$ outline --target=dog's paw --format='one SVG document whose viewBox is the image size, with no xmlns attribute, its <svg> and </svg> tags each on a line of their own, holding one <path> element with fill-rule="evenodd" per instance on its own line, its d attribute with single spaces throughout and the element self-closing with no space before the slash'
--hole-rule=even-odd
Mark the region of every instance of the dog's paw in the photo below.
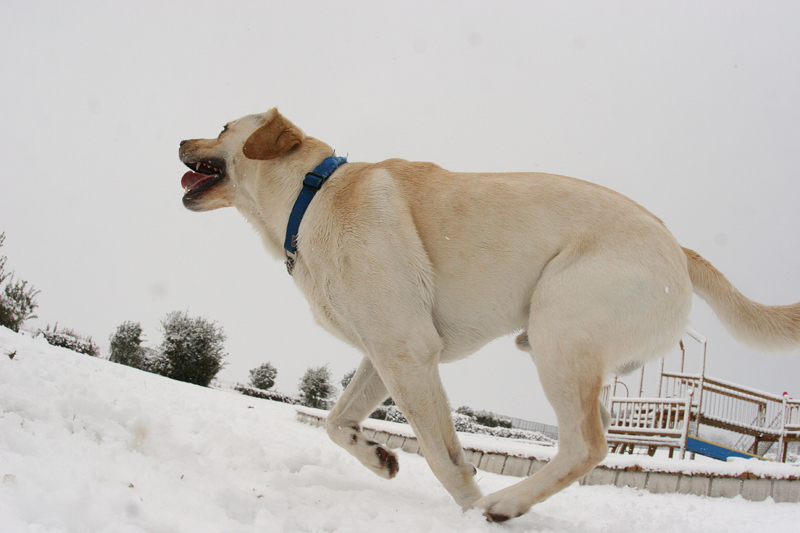
<svg viewBox="0 0 800 533">
<path fill-rule="evenodd" d="M 399 470 L 399 463 L 396 454 L 392 451 L 387 449 L 375 442 L 369 441 L 368 445 L 374 449 L 375 456 L 377 463 L 367 463 L 366 465 L 378 475 L 387 479 L 391 479 L 395 477 Z"/>
<path fill-rule="evenodd" d="M 483 509 L 483 513 L 487 520 L 491 522 L 504 522 L 510 519 L 518 517 L 526 513 L 529 509 L 529 507 L 522 506 L 510 499 L 504 499 L 500 493 L 496 493 L 483 497 L 474 504 L 474 508 Z"/>
<path fill-rule="evenodd" d="M 380 446 L 378 446 L 376 450 L 382 466 L 387 470 L 389 479 L 395 477 L 399 470 L 399 463 L 396 454 Z"/>
</svg>

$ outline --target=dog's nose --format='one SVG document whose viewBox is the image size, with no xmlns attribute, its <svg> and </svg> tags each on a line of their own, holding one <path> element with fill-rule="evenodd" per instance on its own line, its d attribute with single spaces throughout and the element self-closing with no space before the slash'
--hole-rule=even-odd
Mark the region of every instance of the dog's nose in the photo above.
<svg viewBox="0 0 800 533">
<path fill-rule="evenodd" d="M 181 147 L 186 143 L 190 141 L 186 140 L 183 140 L 181 141 L 180 142 L 180 147 Z"/>
</svg>

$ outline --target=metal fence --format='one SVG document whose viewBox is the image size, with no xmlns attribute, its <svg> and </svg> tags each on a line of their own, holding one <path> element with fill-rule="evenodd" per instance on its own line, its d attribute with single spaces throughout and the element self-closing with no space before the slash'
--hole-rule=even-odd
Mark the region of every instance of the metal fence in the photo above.
<svg viewBox="0 0 800 533">
<path fill-rule="evenodd" d="M 539 432 L 554 440 L 558 440 L 558 427 L 556 426 L 530 421 L 512 417 L 505 417 L 510 419 L 514 428 L 515 428 Z"/>
</svg>

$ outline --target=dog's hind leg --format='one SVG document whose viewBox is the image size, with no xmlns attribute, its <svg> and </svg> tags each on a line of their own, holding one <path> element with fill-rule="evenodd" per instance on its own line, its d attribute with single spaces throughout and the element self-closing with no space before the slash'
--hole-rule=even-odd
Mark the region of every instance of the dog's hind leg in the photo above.
<svg viewBox="0 0 800 533">
<path fill-rule="evenodd" d="M 528 511 L 532 505 L 542 501 L 590 472 L 607 454 L 605 435 L 605 414 L 599 400 L 604 376 L 603 369 L 596 366 L 597 359 L 577 352 L 550 354 L 552 361 L 537 365 L 544 390 L 557 415 L 559 431 L 558 453 L 546 466 L 532 476 L 512 486 L 487 496 L 477 502 L 476 507 L 484 509 L 488 520 L 499 522 L 514 518 Z"/>
<path fill-rule="evenodd" d="M 663 260 L 668 249 L 665 245 L 657 261 L 647 262 L 648 255 L 632 250 L 617 249 L 613 258 L 597 252 L 557 256 L 549 265 L 532 294 L 527 340 L 520 339 L 517 346 L 530 353 L 537 367 L 543 389 L 556 414 L 559 427 L 558 452 L 551 462 L 532 476 L 508 488 L 487 496 L 477 503 L 490 520 L 501 521 L 517 516 L 590 472 L 608 453 L 604 432 L 611 418 L 600 402 L 601 388 L 609 370 L 631 361 L 640 361 L 662 354 L 675 345 L 684 329 L 691 302 L 691 294 L 687 276 L 677 260 L 672 264 Z"/>
<path fill-rule="evenodd" d="M 368 439 L 361 431 L 360 423 L 389 395 L 380 377 L 369 359 L 365 357 L 342 395 L 326 418 L 325 427 L 330 438 L 336 443 L 358 459 L 365 466 L 380 476 L 391 480 L 397 473 L 399 468 L 396 454 L 377 443 Z"/>
</svg>

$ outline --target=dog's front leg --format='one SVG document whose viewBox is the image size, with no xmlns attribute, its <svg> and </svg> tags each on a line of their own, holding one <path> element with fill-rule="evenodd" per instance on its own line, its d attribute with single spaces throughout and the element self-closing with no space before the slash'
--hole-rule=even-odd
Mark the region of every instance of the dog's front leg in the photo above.
<svg viewBox="0 0 800 533">
<path fill-rule="evenodd" d="M 399 468 L 396 454 L 377 443 L 366 438 L 361 431 L 360 423 L 388 396 L 387 389 L 369 359 L 365 357 L 344 392 L 327 417 L 325 425 L 327 433 L 332 440 L 355 457 L 368 468 L 380 476 L 391 480 L 397 473 Z"/>
<path fill-rule="evenodd" d="M 438 350 L 435 354 L 424 350 L 424 357 L 404 354 L 391 358 L 376 358 L 375 363 L 393 399 L 408 420 L 417 437 L 424 456 L 434 474 L 459 505 L 465 510 L 469 509 L 483 496 L 474 480 L 475 468 L 466 461 L 452 421 L 449 405 L 438 373 Z"/>
</svg>

